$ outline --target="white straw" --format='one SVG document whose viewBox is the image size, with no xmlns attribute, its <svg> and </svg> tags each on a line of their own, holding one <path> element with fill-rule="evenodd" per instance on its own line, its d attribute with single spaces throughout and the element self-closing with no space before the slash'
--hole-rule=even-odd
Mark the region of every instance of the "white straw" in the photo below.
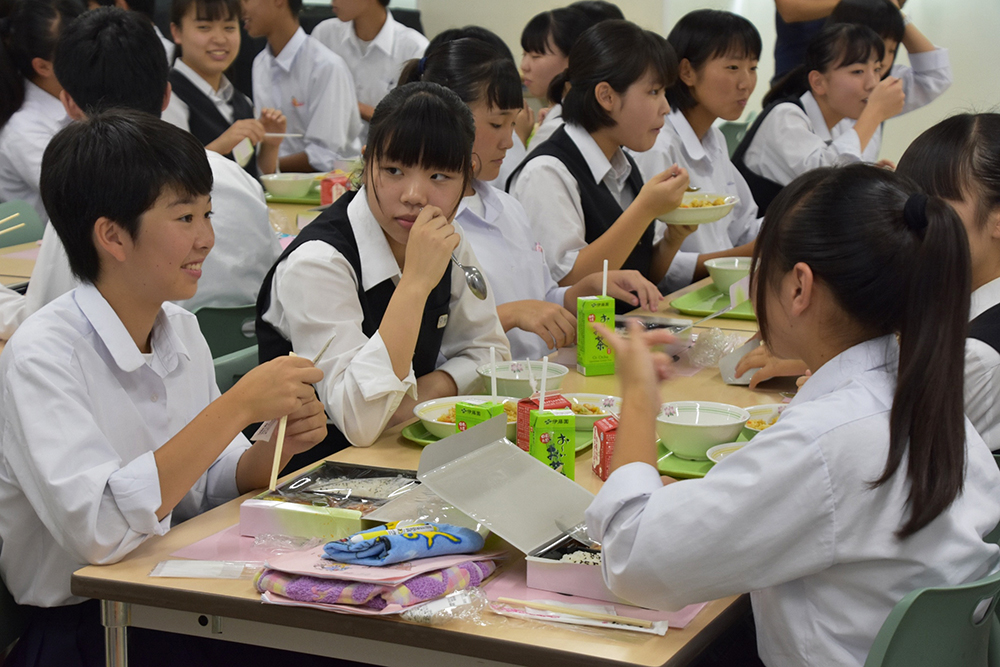
<svg viewBox="0 0 1000 667">
<path fill-rule="evenodd" d="M 490 346 L 491 372 L 491 395 L 494 401 L 497 399 L 497 379 L 496 374 L 497 374 L 495 346 Z"/>
<path fill-rule="evenodd" d="M 544 410 L 545 406 L 546 384 L 547 378 L 548 356 L 543 357 L 541 387 L 539 403 L 539 409 Z"/>
<path fill-rule="evenodd" d="M 530 388 L 533 395 L 537 390 L 537 386 L 535 378 L 533 372 L 533 367 L 532 363 L 529 358 L 526 362 L 528 367 L 529 383 Z"/>
<path fill-rule="evenodd" d="M 603 268 L 602 291 L 602 297 L 607 297 L 607 289 L 608 267 L 608 261 L 606 258 L 603 262 Z"/>
</svg>

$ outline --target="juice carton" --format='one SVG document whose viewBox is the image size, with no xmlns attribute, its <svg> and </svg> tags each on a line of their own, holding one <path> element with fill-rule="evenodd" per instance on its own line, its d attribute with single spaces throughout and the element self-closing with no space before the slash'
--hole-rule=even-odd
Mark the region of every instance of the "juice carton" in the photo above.
<svg viewBox="0 0 1000 667">
<path fill-rule="evenodd" d="M 455 407 L 456 411 L 455 423 L 456 427 L 456 433 L 464 431 L 473 427 L 494 417 L 504 413 L 504 405 L 498 402 L 488 401 L 481 403 L 458 402 Z"/>
<path fill-rule="evenodd" d="M 332 175 L 324 178 L 321 182 L 320 192 L 321 198 L 321 205 L 330 205 L 342 195 L 349 190 L 350 186 L 348 175 Z"/>
<path fill-rule="evenodd" d="M 615 318 L 615 305 L 613 297 L 586 296 L 578 298 L 577 311 L 578 316 L 577 367 L 578 372 L 585 376 L 606 375 L 613 374 L 615 369 L 613 351 L 603 338 L 594 331 L 591 325 L 596 322 L 613 329 Z"/>
<path fill-rule="evenodd" d="M 606 481 L 610 473 L 610 464 L 617 434 L 618 422 L 617 418 L 610 416 L 595 422 L 593 434 L 592 465 L 593 472 L 602 480 Z"/>
<path fill-rule="evenodd" d="M 549 410 L 571 409 L 571 403 L 560 394 L 552 392 L 546 394 L 544 407 L 539 405 L 539 397 L 537 393 L 530 397 L 518 400 L 517 409 L 517 445 L 524 451 L 529 452 L 530 436 L 530 411 L 541 409 Z"/>
<path fill-rule="evenodd" d="M 571 479 L 575 479 L 575 416 L 571 409 L 558 409 L 554 410 L 530 410 L 530 435 L 529 454 Z"/>
</svg>

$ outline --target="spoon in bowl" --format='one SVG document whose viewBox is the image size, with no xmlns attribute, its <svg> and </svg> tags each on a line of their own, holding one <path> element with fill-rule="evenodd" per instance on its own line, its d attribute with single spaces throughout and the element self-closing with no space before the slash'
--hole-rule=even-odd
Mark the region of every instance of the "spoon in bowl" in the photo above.
<svg viewBox="0 0 1000 667">
<path fill-rule="evenodd" d="M 462 265 L 453 254 L 452 261 L 464 272 L 467 284 L 470 290 L 478 299 L 483 300 L 487 298 L 487 285 L 484 277 L 480 270 L 476 267 Z"/>
</svg>

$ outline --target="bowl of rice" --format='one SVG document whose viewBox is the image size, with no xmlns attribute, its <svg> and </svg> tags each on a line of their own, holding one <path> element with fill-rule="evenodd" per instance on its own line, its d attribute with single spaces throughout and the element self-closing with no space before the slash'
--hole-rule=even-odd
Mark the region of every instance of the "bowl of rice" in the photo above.
<svg viewBox="0 0 1000 667">
<path fill-rule="evenodd" d="M 592 432 L 595 423 L 600 420 L 613 414 L 620 414 L 622 402 L 621 397 L 600 394 L 580 393 L 568 393 L 563 395 L 571 404 L 571 408 L 575 416 L 575 427 L 577 431 L 585 431 Z"/>
<path fill-rule="evenodd" d="M 747 408 L 750 418 L 747 422 L 744 428 L 744 433 L 748 439 L 753 437 L 776 423 L 781 413 L 788 406 L 785 404 L 765 404 Z"/>
<path fill-rule="evenodd" d="M 730 213 L 739 201 L 738 196 L 719 193 L 685 193 L 682 202 L 679 207 L 659 217 L 659 220 L 668 224 L 693 225 L 715 222 Z"/>
<path fill-rule="evenodd" d="M 706 460 L 709 448 L 719 444 L 735 441 L 750 417 L 749 411 L 736 406 L 720 403 L 704 401 L 677 401 L 662 404 L 656 423 L 656 433 L 662 443 L 678 457 L 690 460 Z"/>
<path fill-rule="evenodd" d="M 484 403 L 492 400 L 491 396 L 476 395 L 472 396 L 458 396 L 435 399 L 426 401 L 419 404 L 414 408 L 414 414 L 422 423 L 429 433 L 439 438 L 447 437 L 456 433 L 455 420 L 455 407 L 458 402 L 466 402 L 476 404 Z M 506 437 L 514 441 L 516 436 L 517 399 L 509 396 L 498 396 L 497 401 L 503 402 L 505 411 L 507 415 L 507 430 Z"/>
</svg>

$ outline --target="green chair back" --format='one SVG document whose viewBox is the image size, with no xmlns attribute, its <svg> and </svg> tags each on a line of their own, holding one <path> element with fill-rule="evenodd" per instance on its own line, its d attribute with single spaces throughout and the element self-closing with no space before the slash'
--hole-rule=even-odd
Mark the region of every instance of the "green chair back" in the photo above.
<svg viewBox="0 0 1000 667">
<path fill-rule="evenodd" d="M 741 141 L 758 113 L 752 110 L 745 121 L 727 121 L 720 124 L 719 128 L 722 132 L 726 140 L 729 156 L 732 157 Z"/>
<path fill-rule="evenodd" d="M 8 247 L 21 244 L 35 242 L 42 238 L 44 230 L 44 222 L 33 207 L 25 201 L 16 200 L 0 204 L 0 221 L 17 213 L 16 217 L 0 225 L 0 247 Z M 21 223 L 25 226 L 18 227 Z M 12 231 L 4 232 L 8 229 Z"/>
<path fill-rule="evenodd" d="M 10 647 L 26 628 L 29 618 L 27 610 L 17 605 L 0 578 L 0 664 L 8 647 Z"/>
<path fill-rule="evenodd" d="M 225 392 L 229 389 L 244 375 L 258 365 L 258 345 L 253 346 L 213 359 L 217 383 L 221 392 Z"/>
<path fill-rule="evenodd" d="M 953 587 L 920 589 L 907 595 L 893 609 L 881 628 L 865 663 L 865 667 L 979 667 L 1000 665 L 1000 624 L 995 613 L 1000 587 L 1000 572 L 976 582 Z"/>
<path fill-rule="evenodd" d="M 231 307 L 203 307 L 194 311 L 201 330 L 215 359 L 256 344 L 256 337 L 254 329 L 255 314 L 255 305 Z"/>
</svg>

